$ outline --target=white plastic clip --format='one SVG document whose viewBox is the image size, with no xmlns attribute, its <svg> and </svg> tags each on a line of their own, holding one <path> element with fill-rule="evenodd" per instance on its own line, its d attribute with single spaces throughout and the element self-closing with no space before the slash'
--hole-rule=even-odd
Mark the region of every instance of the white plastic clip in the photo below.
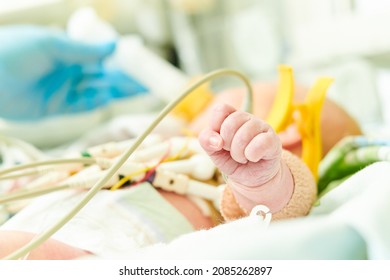
<svg viewBox="0 0 390 280">
<path fill-rule="evenodd" d="M 252 208 L 250 215 L 251 217 L 255 217 L 258 219 L 260 216 L 260 219 L 263 223 L 265 227 L 267 227 L 271 221 L 272 217 L 272 214 L 267 206 L 263 205 L 258 205 Z"/>
</svg>

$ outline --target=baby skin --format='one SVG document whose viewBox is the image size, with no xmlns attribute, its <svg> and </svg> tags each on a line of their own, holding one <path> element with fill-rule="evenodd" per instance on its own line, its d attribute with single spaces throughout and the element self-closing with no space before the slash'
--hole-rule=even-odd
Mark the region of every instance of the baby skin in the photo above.
<svg viewBox="0 0 390 280">
<path fill-rule="evenodd" d="M 253 207 L 259 204 L 267 206 L 272 213 L 282 213 L 281 217 L 293 217 L 307 214 L 315 198 L 315 185 L 310 172 L 303 163 L 299 166 L 295 165 L 295 169 L 300 170 L 301 178 L 306 184 L 303 188 L 299 185 L 299 181 L 291 170 L 291 159 L 286 161 L 279 137 L 267 123 L 251 114 L 237 110 L 231 106 L 223 104 L 219 104 L 213 108 L 208 127 L 204 128 L 199 135 L 199 140 L 202 147 L 210 157 L 218 169 L 227 176 L 227 185 L 221 203 L 222 216 L 227 220 L 238 218 L 247 215 Z M 67 259 L 80 258 L 90 253 L 54 240 L 48 240 L 41 246 L 32 251 L 26 258 L 33 259 Z M 194 209 L 194 204 L 187 197 L 176 194 L 161 191 L 162 196 L 166 199 L 186 217 L 195 229 L 208 228 L 212 225 L 210 218 L 202 215 L 199 209 Z M 0 257 L 4 257 L 20 247 L 33 237 L 31 233 L 2 231 L 0 235 Z M 293 203 L 292 208 L 294 213 L 289 213 L 289 206 L 294 199 L 294 193 L 296 191 L 307 195 L 300 196 L 307 202 L 299 206 L 301 211 L 296 211 L 297 206 Z M 301 162 L 297 157 L 292 161 Z"/>
</svg>

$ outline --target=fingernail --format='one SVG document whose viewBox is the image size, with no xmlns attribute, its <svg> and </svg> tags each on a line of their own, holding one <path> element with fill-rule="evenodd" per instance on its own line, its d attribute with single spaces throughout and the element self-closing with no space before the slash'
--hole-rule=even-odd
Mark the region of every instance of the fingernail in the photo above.
<svg viewBox="0 0 390 280">
<path fill-rule="evenodd" d="M 212 148 L 219 149 L 221 146 L 222 142 L 220 137 L 216 136 L 211 136 L 209 139 L 209 143 Z"/>
</svg>

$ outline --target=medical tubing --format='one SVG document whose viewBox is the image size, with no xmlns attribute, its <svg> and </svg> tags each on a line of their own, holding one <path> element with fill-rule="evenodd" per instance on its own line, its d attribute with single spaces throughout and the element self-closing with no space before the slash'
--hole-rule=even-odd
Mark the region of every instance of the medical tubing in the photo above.
<svg viewBox="0 0 390 280">
<path fill-rule="evenodd" d="M 0 204 L 4 203 L 8 203 L 17 200 L 28 199 L 50 193 L 56 191 L 67 189 L 71 187 L 67 184 L 63 185 L 60 185 L 45 187 L 34 189 L 24 190 L 16 193 L 12 193 L 8 195 L 0 196 Z"/>
<path fill-rule="evenodd" d="M 36 160 L 41 160 L 47 157 L 44 153 L 32 145 L 19 139 L 9 136 L 5 136 L 0 134 L 0 142 L 1 140 L 7 144 L 17 146 L 23 150 L 31 159 Z"/>
<path fill-rule="evenodd" d="M 67 164 L 72 163 L 91 164 L 95 164 L 97 159 L 93 158 L 82 157 L 80 158 L 75 158 L 59 159 L 55 159 L 43 161 L 29 163 L 8 168 L 1 170 L 0 171 L 0 176 L 17 171 L 30 168 L 38 167 L 39 166 L 50 165 Z"/>
<path fill-rule="evenodd" d="M 101 177 L 79 202 L 60 220 L 45 231 L 35 236 L 32 240 L 22 247 L 5 257 L 4 260 L 16 260 L 21 258 L 50 238 L 54 234 L 59 230 L 83 208 L 97 193 L 105 184 L 119 169 L 144 140 L 162 120 L 170 112 L 189 94 L 201 85 L 211 80 L 221 76 L 232 75 L 241 79 L 244 83 L 248 91 L 245 110 L 251 112 L 253 100 L 253 92 L 250 82 L 241 72 L 231 69 L 220 69 L 211 72 L 190 86 L 175 99 L 164 107 L 153 122 L 147 127 L 143 133 L 136 138 L 134 144 L 126 150 L 126 152 L 110 167 L 105 175 Z"/>
<path fill-rule="evenodd" d="M 42 174 L 40 170 L 31 170 L 33 171 L 29 171 L 21 173 L 17 173 L 12 175 L 4 176 L 0 176 L 0 181 L 2 180 L 6 180 L 17 179 L 21 177 L 31 176 L 35 175 L 39 175 Z"/>
</svg>

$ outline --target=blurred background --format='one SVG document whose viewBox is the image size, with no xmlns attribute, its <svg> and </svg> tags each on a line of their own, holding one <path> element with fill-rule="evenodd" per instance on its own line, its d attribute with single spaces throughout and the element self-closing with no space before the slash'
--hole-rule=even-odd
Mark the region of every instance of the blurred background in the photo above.
<svg viewBox="0 0 390 280">
<path fill-rule="evenodd" d="M 390 104 L 390 36 L 386 36 L 390 25 L 390 1 L 384 0 L 211 0 L 17 0 L 0 0 L 0 25 L 30 23 L 66 28 L 70 16 L 81 7 L 93 7 L 98 15 L 113 26 L 121 34 L 137 34 L 145 45 L 162 58 L 168 61 L 190 76 L 201 74 L 222 67 L 232 67 L 242 71 L 253 80 L 272 80 L 277 78 L 277 65 L 282 63 L 293 65 L 296 80 L 310 86 L 316 77 L 323 75 L 335 77 L 335 82 L 329 93 L 329 97 L 343 104 L 350 113 L 367 126 L 381 122 L 390 123 L 390 110 L 386 109 Z"/>
</svg>

